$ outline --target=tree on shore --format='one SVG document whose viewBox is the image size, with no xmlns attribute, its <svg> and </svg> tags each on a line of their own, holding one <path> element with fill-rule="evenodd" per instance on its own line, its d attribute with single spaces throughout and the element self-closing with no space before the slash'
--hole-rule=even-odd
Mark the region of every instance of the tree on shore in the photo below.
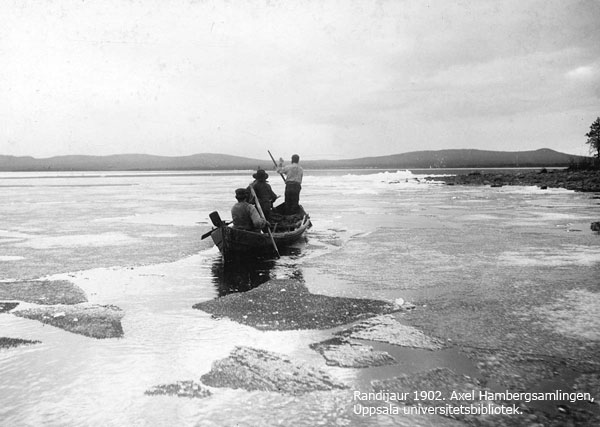
<svg viewBox="0 0 600 427">
<path fill-rule="evenodd" d="M 595 153 L 596 158 L 600 161 L 600 116 L 592 124 L 590 128 L 590 132 L 585 135 L 589 138 L 586 143 L 590 145 L 590 153 Z"/>
</svg>

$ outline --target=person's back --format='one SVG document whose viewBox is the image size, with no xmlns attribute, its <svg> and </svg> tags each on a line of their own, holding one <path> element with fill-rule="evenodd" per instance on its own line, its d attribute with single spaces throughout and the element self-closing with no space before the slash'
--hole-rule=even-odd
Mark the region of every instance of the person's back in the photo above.
<svg viewBox="0 0 600 427">
<path fill-rule="evenodd" d="M 255 207 L 247 202 L 247 193 L 246 189 L 241 188 L 236 190 L 236 195 L 237 203 L 231 208 L 231 214 L 234 228 L 246 230 L 259 230 L 266 226 L 266 222 L 259 214 Z"/>
<path fill-rule="evenodd" d="M 301 185 L 303 177 L 303 168 L 297 163 L 292 163 L 281 168 L 280 172 L 286 175 L 286 182 L 296 182 Z"/>
<path fill-rule="evenodd" d="M 255 191 L 257 198 L 261 201 L 269 201 L 274 200 L 277 196 L 272 190 L 270 184 L 264 181 L 256 181 L 251 184 Z"/>
<path fill-rule="evenodd" d="M 265 216 L 269 218 L 273 203 L 278 197 L 273 191 L 270 185 L 266 180 L 268 179 L 268 174 L 264 170 L 260 169 L 252 176 L 256 179 L 251 185 L 254 190 L 259 203 Z"/>
<path fill-rule="evenodd" d="M 285 210 L 286 214 L 296 214 L 299 210 L 299 196 L 301 189 L 301 185 L 303 177 L 303 170 L 299 163 L 299 156 L 295 154 L 291 157 L 292 163 L 284 167 L 280 164 L 277 168 L 277 171 L 286 175 L 285 202 Z"/>
</svg>

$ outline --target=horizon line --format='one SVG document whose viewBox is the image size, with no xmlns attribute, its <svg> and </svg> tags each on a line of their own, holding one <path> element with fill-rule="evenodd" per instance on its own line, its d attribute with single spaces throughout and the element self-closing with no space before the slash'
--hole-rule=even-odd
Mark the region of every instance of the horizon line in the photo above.
<svg viewBox="0 0 600 427">
<path fill-rule="evenodd" d="M 230 154 L 211 152 L 204 152 L 182 155 L 168 155 L 154 154 L 135 152 L 127 153 L 103 154 L 60 154 L 47 157 L 35 157 L 32 155 L 22 155 L 0 154 L 0 157 L 29 158 L 36 160 L 45 160 L 63 157 L 94 157 L 99 158 L 121 156 L 141 156 L 171 158 L 184 158 L 205 155 L 213 155 L 233 157 L 250 160 L 264 160 L 257 158 Z M 533 152 L 547 150 L 566 155 L 581 157 L 592 157 L 594 156 L 563 152 L 547 147 L 532 149 L 516 151 L 482 149 L 474 148 L 451 148 L 432 150 L 418 150 L 382 155 L 375 155 L 347 158 L 337 158 L 305 159 L 304 161 L 310 162 L 323 161 L 345 161 L 386 157 L 422 152 L 426 153 L 446 151 L 473 151 L 497 153 L 516 153 Z"/>
</svg>

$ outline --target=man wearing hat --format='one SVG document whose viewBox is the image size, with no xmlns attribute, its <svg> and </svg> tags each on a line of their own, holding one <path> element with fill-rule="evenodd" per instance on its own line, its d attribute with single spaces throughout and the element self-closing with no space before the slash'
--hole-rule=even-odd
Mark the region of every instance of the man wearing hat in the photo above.
<svg viewBox="0 0 600 427">
<path fill-rule="evenodd" d="M 239 188 L 235 190 L 235 196 L 238 202 L 231 208 L 231 214 L 233 221 L 233 227 L 235 228 L 252 231 L 258 231 L 262 229 L 267 225 L 267 221 L 261 217 L 256 208 L 248 202 L 248 191 L 244 188 Z"/>
<path fill-rule="evenodd" d="M 264 169 L 258 169 L 256 173 L 253 174 L 254 182 L 250 184 L 254 189 L 256 196 L 264 214 L 267 219 L 269 219 L 274 201 L 279 197 L 273 191 L 270 185 L 267 181 L 268 175 Z"/>
</svg>

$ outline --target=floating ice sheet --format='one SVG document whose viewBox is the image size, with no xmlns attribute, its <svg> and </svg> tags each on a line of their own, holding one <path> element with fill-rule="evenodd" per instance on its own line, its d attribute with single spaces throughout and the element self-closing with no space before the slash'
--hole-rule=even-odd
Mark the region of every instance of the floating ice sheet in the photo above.
<svg viewBox="0 0 600 427">
<path fill-rule="evenodd" d="M 585 266 L 592 266 L 600 263 L 600 248 L 574 245 L 565 245 L 558 248 L 538 247 L 526 247 L 518 251 L 506 251 L 499 256 L 499 261 L 505 264 L 520 266 L 551 266 L 555 267 L 560 266 L 576 265 Z"/>
<path fill-rule="evenodd" d="M 96 222 L 117 222 L 137 224 L 162 225 L 183 226 L 190 227 L 195 226 L 198 221 L 206 219 L 200 216 L 198 212 L 181 210 L 182 211 L 171 211 L 156 213 L 149 213 L 139 214 L 121 217 L 107 218 L 98 219 Z"/>
<path fill-rule="evenodd" d="M 563 297 L 550 304 L 539 307 L 533 310 L 535 314 L 545 320 L 545 326 L 565 336 L 588 340 L 600 341 L 600 316 L 598 316 L 598 307 L 600 307 L 600 293 L 596 293 L 581 289 L 567 291 Z"/>
<path fill-rule="evenodd" d="M 54 236 L 29 236 L 29 240 L 14 245 L 20 247 L 27 247 L 35 249 L 47 249 L 59 247 L 71 247 L 75 246 L 80 247 L 115 246 L 136 242 L 137 239 L 122 233 L 114 232 L 97 234 L 89 234 Z"/>
<path fill-rule="evenodd" d="M 4 262 L 17 261 L 25 258 L 21 256 L 6 256 L 0 255 L 0 262 Z"/>
</svg>

